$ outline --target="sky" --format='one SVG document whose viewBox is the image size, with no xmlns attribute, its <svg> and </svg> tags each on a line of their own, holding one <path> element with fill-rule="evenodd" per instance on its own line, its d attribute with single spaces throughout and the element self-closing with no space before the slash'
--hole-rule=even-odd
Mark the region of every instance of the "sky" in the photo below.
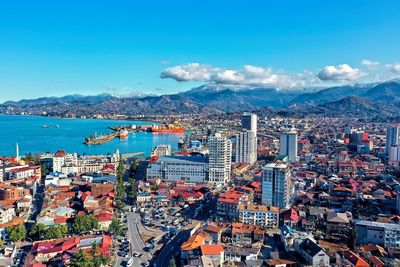
<svg viewBox="0 0 400 267">
<path fill-rule="evenodd" d="M 183 91 L 205 83 L 212 83 L 233 86 L 273 86 L 284 89 L 311 86 L 325 87 L 337 84 L 380 81 L 400 77 L 400 1 L 344 0 L 327 1 L 305 0 L 253 0 L 151 1 L 90 1 L 24 1 L 0 1 L 0 101 L 74 94 L 92 95 L 102 93 L 128 94 L 135 93 L 168 94 Z"/>
</svg>

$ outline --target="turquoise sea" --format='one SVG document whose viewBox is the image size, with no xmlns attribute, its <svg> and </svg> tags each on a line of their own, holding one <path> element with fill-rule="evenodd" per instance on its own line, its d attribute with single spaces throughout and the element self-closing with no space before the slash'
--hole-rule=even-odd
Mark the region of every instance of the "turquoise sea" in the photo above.
<svg viewBox="0 0 400 267">
<path fill-rule="evenodd" d="M 58 150 L 64 150 L 68 152 L 74 152 L 91 155 L 113 153 L 117 147 L 121 153 L 145 152 L 146 156 L 150 153 L 153 146 L 160 144 L 170 144 L 175 150 L 181 134 L 156 134 L 144 132 L 130 133 L 128 139 L 121 140 L 117 138 L 112 141 L 102 145 L 93 145 L 89 146 L 83 144 L 84 138 L 97 132 L 97 134 L 104 134 L 110 132 L 108 127 L 112 126 L 133 124 L 140 125 L 152 123 L 130 121 L 86 119 L 66 119 L 35 116 L 16 116 L 0 115 L 0 156 L 6 156 L 15 155 L 16 143 L 20 144 L 19 145 L 20 154 L 33 153 L 54 152 Z M 42 125 L 48 125 L 50 128 L 43 128 Z M 55 127 L 59 124 L 59 128 Z"/>
</svg>

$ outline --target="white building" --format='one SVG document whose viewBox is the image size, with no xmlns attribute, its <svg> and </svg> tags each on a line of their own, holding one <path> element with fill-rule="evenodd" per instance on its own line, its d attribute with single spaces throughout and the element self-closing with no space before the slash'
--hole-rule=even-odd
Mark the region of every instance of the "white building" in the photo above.
<svg viewBox="0 0 400 267">
<path fill-rule="evenodd" d="M 251 164 L 251 165 L 255 163 L 257 159 L 257 140 L 256 133 L 252 131 L 246 130 L 236 134 L 236 141 L 235 158 L 235 162 L 238 163 L 247 163 Z"/>
<path fill-rule="evenodd" d="M 400 124 L 394 124 L 392 125 L 388 125 L 386 129 L 386 142 L 385 151 L 386 155 L 389 155 L 391 150 L 390 148 L 393 146 L 399 146 L 400 144 Z"/>
<path fill-rule="evenodd" d="M 270 163 L 264 166 L 262 176 L 262 203 L 271 206 L 275 206 L 281 208 L 285 208 L 289 207 L 289 201 L 293 191 L 293 188 L 291 180 L 291 174 L 289 166 L 285 163 Z"/>
<path fill-rule="evenodd" d="M 287 156 L 289 162 L 297 162 L 298 146 L 297 144 L 298 136 L 297 132 L 285 132 L 280 135 L 280 156 Z"/>
<path fill-rule="evenodd" d="M 241 124 L 242 128 L 253 132 L 257 133 L 257 115 L 252 113 L 251 113 L 246 112 L 242 114 L 241 119 Z"/>
<path fill-rule="evenodd" d="M 232 143 L 227 137 L 223 136 L 219 133 L 215 133 L 215 135 L 209 137 L 208 143 L 209 149 L 209 181 L 219 184 L 224 184 L 230 180 L 231 174 L 231 167 L 232 147 Z"/>
<path fill-rule="evenodd" d="M 390 148 L 389 161 L 392 162 L 398 162 L 396 163 L 400 162 L 400 146 L 391 146 Z"/>
<path fill-rule="evenodd" d="M 51 186 L 56 187 L 64 186 L 68 186 L 71 184 L 71 180 L 66 174 L 60 173 L 51 173 L 45 176 L 45 187 Z"/>
<path fill-rule="evenodd" d="M 151 162 L 148 167 L 146 171 L 146 177 L 148 181 L 154 178 L 158 178 L 167 181 L 184 181 L 196 183 L 206 182 L 208 179 L 208 162 L 206 157 L 198 156 L 166 156 L 162 157 L 159 157 L 155 162 Z"/>
<path fill-rule="evenodd" d="M 387 223 L 368 221 L 356 221 L 357 244 L 368 244 L 368 243 L 382 246 L 387 249 L 390 248 L 400 249 L 400 224 L 391 223 Z"/>
<path fill-rule="evenodd" d="M 239 222 L 250 224 L 254 224 L 263 226 L 269 228 L 275 228 L 278 226 L 279 218 L 279 208 L 264 205 L 243 204 L 239 206 Z"/>
<path fill-rule="evenodd" d="M 156 146 L 152 149 L 151 156 L 170 156 L 171 154 L 171 146 L 168 144 L 161 144 Z"/>
</svg>

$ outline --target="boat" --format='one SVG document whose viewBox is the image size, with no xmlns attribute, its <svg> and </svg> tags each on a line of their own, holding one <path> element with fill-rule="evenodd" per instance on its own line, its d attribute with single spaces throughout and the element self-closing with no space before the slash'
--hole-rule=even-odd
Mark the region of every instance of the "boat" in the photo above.
<svg viewBox="0 0 400 267">
<path fill-rule="evenodd" d="M 171 124 L 167 125 L 153 126 L 151 128 L 151 132 L 156 133 L 182 133 L 186 130 L 185 129 L 183 126 L 175 124 Z"/>
<path fill-rule="evenodd" d="M 51 128 L 46 124 L 41 127 L 43 128 Z"/>
<path fill-rule="evenodd" d="M 56 125 L 56 128 L 60 128 L 60 125 Z"/>
<path fill-rule="evenodd" d="M 119 137 L 120 139 L 124 139 L 128 138 L 129 133 L 125 128 L 123 131 L 122 129 L 119 133 Z"/>
<path fill-rule="evenodd" d="M 84 142 L 84 144 L 89 145 L 98 145 L 106 143 L 113 140 L 117 135 L 117 133 L 111 133 L 103 135 L 97 136 L 97 132 L 94 136 L 87 137 Z"/>
</svg>

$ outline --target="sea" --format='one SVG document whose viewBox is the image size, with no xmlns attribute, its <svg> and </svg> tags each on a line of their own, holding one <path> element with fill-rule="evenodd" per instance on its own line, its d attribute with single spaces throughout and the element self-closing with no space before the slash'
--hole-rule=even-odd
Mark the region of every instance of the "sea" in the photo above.
<svg viewBox="0 0 400 267">
<path fill-rule="evenodd" d="M 111 126 L 128 125 L 149 125 L 154 123 L 150 122 L 115 120 L 85 119 L 72 119 L 35 116 L 0 115 L 0 156 L 11 156 L 16 154 L 16 144 L 18 144 L 20 155 L 30 153 L 34 154 L 48 152 L 54 153 L 58 150 L 64 150 L 70 153 L 76 152 L 81 155 L 95 155 L 113 153 L 118 148 L 121 153 L 133 153 L 142 152 L 148 157 L 153 147 L 160 144 L 170 144 L 173 149 L 177 149 L 179 139 L 184 134 L 155 134 L 148 132 L 142 132 L 130 133 L 128 138 L 120 140 L 118 137 L 107 143 L 100 145 L 87 145 L 83 144 L 85 138 L 96 133 L 99 135 L 112 132 L 107 128 Z M 42 128 L 45 124 L 50 128 Z"/>
</svg>

